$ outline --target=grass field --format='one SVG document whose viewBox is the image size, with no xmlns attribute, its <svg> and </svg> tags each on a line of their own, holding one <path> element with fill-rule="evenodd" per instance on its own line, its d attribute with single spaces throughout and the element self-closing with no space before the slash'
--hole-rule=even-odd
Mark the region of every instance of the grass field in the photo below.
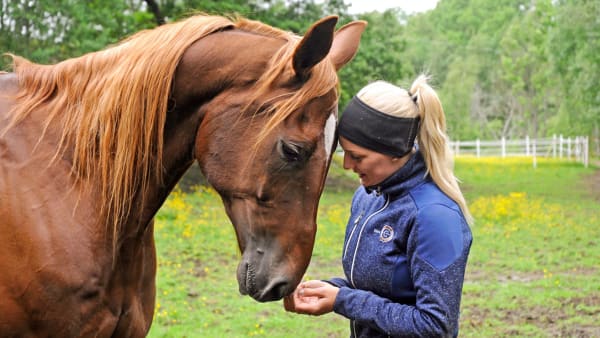
<svg viewBox="0 0 600 338">
<path fill-rule="evenodd" d="M 580 164 L 550 160 L 539 160 L 537 169 L 533 169 L 529 159 L 484 159 L 458 158 L 455 167 L 476 222 L 472 227 L 474 238 L 468 265 L 461 308 L 461 337 L 493 337 L 510 336 L 533 337 L 600 337 L 600 199 L 600 192 L 591 187 L 600 187 L 600 172 L 594 168 L 584 169 Z M 281 302 L 259 303 L 238 293 L 235 272 L 239 257 L 234 231 L 225 215 L 219 198 L 211 189 L 200 188 L 194 193 L 174 192 L 158 214 L 156 222 L 156 238 L 159 264 L 157 280 L 157 305 L 150 337 L 347 337 L 349 333 L 347 320 L 335 314 L 313 317 L 290 314 L 284 311 Z M 355 179 L 351 173 L 343 172 L 337 163 L 331 169 L 329 183 L 321 200 L 318 221 L 319 227 L 313 256 L 306 278 L 327 278 L 341 275 L 340 256 L 346 219 Z"/>
</svg>

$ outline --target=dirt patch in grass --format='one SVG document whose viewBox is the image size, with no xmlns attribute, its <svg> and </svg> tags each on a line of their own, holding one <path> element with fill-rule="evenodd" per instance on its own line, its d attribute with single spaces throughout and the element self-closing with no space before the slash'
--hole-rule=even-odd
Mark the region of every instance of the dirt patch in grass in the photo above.
<svg viewBox="0 0 600 338">
<path fill-rule="evenodd" d="M 600 201 L 600 170 L 596 170 L 592 174 L 584 176 L 583 183 L 584 185 L 589 192 L 593 199 L 597 201 Z"/>
<path fill-rule="evenodd" d="M 529 306 L 524 305 L 515 309 L 494 312 L 486 308 L 471 307 L 460 316 L 463 328 L 479 329 L 491 325 L 498 326 L 498 322 L 502 323 L 503 329 L 499 327 L 496 332 L 501 336 L 527 336 L 532 334 L 531 329 L 523 328 L 534 326 L 543 332 L 543 336 L 554 337 L 600 337 L 600 324 L 594 324 L 594 318 L 600 318 L 600 295 L 587 298 L 578 298 L 568 299 L 559 307 Z"/>
<path fill-rule="evenodd" d="M 596 319 L 600 317 L 600 294 L 596 293 L 583 297 L 553 298 L 544 305 L 533 304 L 525 297 L 513 296 L 506 305 L 496 309 L 472 303 L 464 306 L 461 310 L 461 331 L 470 333 L 494 331 L 498 336 L 518 336 L 522 337 L 531 336 L 562 337 L 600 337 L 600 322 Z M 514 271 L 499 273 L 476 268 L 471 268 L 466 270 L 465 283 L 521 284 L 528 284 L 545 278 L 543 271 L 520 272 Z M 561 271 L 555 271 L 555 274 L 566 275 L 576 274 L 585 276 L 598 274 L 599 270 L 595 268 L 578 268 L 577 270 Z M 469 290 L 464 297 L 479 298 L 490 297 L 487 290 Z"/>
<path fill-rule="evenodd" d="M 500 283 L 515 282 L 531 282 L 545 278 L 542 271 L 524 272 L 509 271 L 509 273 L 503 273 L 503 274 L 487 272 L 479 269 L 467 269 L 465 276 L 465 281 L 469 282 L 490 281 L 496 281 Z"/>
</svg>

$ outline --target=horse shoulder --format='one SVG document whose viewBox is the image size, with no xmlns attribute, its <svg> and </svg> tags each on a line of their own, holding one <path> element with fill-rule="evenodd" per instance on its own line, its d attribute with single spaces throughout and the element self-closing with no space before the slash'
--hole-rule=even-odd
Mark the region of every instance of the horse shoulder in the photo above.
<svg viewBox="0 0 600 338">
<path fill-rule="evenodd" d="M 18 336 L 30 334 L 40 336 L 75 336 L 84 330 L 84 322 L 89 321 L 108 326 L 112 331 L 118 321 L 118 313 L 107 307 L 107 290 L 110 279 L 112 257 L 106 253 L 102 232 L 93 226 L 98 219 L 93 203 L 85 191 L 79 191 L 80 186 L 76 185 L 69 174 L 69 164 L 61 160 L 49 165 L 49 157 L 54 154 L 53 149 L 42 142 L 38 144 L 33 156 L 29 156 L 36 146 L 35 125 L 32 120 L 28 119 L 17 125 L 0 138 L 0 244 L 0 286 L 0 331 Z M 62 318 L 71 318 L 68 322 Z"/>
</svg>

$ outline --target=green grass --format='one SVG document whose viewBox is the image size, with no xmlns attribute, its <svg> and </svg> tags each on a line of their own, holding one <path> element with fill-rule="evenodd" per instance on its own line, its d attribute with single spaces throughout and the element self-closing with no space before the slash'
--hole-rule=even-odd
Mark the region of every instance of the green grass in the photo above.
<svg viewBox="0 0 600 338">
<path fill-rule="evenodd" d="M 591 337 L 600 335 L 600 264 L 600 248 L 598 238 L 600 234 L 600 207 L 598 203 L 599 194 L 592 196 L 591 180 L 594 169 L 586 169 L 575 163 L 540 159 L 535 170 L 528 159 L 474 159 L 464 158 L 457 161 L 456 172 L 463 182 L 470 207 L 477 221 L 473 227 L 474 243 L 471 251 L 463 295 L 461 329 L 461 336 L 469 337 L 518 336 L 574 336 Z M 595 180 L 600 180 L 597 172 Z"/>
<path fill-rule="evenodd" d="M 589 181 L 595 171 L 570 162 L 539 160 L 537 169 L 533 169 L 529 159 L 484 159 L 458 158 L 455 168 L 476 221 L 472 228 L 474 237 L 463 293 L 461 321 L 461 337 L 535 336 L 600 336 L 600 247 L 599 243 L 600 227 L 598 196 L 592 196 Z M 212 190 L 203 188 L 193 193 L 176 192 L 171 196 L 156 218 L 156 238 L 159 263 L 157 281 L 157 308 L 149 337 L 348 337 L 348 320 L 335 314 L 313 317 L 290 314 L 284 311 L 281 302 L 259 303 L 238 293 L 235 272 L 239 257 L 234 231 L 224 212 L 219 198 Z M 307 278 L 326 278 L 341 275 L 340 256 L 346 219 L 355 181 L 355 176 L 340 169 L 340 162 L 335 161 L 330 174 L 329 184 L 320 202 L 317 239 Z"/>
</svg>

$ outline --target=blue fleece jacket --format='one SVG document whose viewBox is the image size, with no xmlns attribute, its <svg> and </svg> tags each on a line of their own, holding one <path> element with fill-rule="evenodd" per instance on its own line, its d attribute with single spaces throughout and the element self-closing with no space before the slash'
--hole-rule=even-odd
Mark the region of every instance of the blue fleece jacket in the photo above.
<svg viewBox="0 0 600 338">
<path fill-rule="evenodd" d="M 465 269 L 472 240 L 471 231 L 458 205 L 441 191 L 425 173 L 426 169 L 422 155 L 418 150 L 403 167 L 376 187 L 360 188 L 356 191 L 352 202 L 351 215 L 347 226 L 342 261 L 346 278 L 335 278 L 327 281 L 341 288 L 334 303 L 334 311 L 350 319 L 351 337 L 449 337 L 458 335 L 459 309 Z"/>
</svg>

